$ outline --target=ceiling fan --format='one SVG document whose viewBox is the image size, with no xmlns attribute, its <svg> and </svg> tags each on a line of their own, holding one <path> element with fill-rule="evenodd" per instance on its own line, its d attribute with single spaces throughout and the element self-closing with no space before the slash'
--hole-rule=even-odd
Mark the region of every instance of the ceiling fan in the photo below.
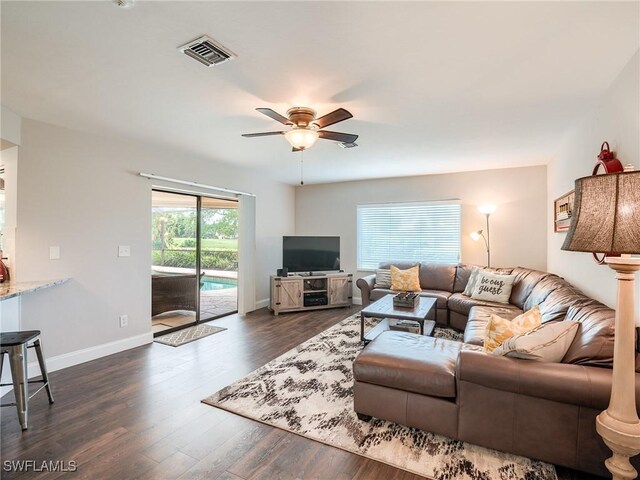
<svg viewBox="0 0 640 480">
<path fill-rule="evenodd" d="M 243 134 L 242 137 L 255 137 L 277 135 L 284 135 L 292 146 L 294 152 L 310 148 L 319 138 L 336 141 L 345 144 L 353 144 L 357 139 L 359 135 L 323 130 L 324 128 L 353 117 L 351 113 L 343 108 L 339 108 L 321 117 L 316 118 L 316 111 L 307 107 L 293 107 L 288 110 L 286 117 L 269 108 L 256 108 L 257 111 L 279 122 L 284 125 L 294 127 L 289 130 L 257 133 Z"/>
</svg>

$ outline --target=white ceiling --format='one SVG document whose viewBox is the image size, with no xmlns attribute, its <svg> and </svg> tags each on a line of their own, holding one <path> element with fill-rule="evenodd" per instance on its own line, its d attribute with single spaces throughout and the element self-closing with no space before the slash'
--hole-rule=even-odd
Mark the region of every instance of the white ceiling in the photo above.
<svg viewBox="0 0 640 480">
<path fill-rule="evenodd" d="M 293 154 L 284 137 L 242 138 L 241 133 L 279 130 L 280 124 L 254 111 L 254 107 L 270 107 L 283 114 L 290 105 L 312 106 L 322 114 L 342 105 L 356 117 L 328 129 L 359 134 L 358 148 L 343 150 L 332 142 L 321 140 L 305 154 L 305 183 L 312 183 L 541 164 L 546 163 L 566 131 L 593 105 L 640 46 L 639 2 L 371 2 L 137 2 L 132 10 L 122 10 L 108 0 L 85 2 L 1 2 L 2 103 L 22 116 L 85 131 L 121 136 L 173 147 L 214 160 L 255 168 L 276 179 L 294 184 L 299 181 L 299 154 Z M 206 33 L 239 55 L 237 59 L 209 69 L 177 51 L 176 47 Z"/>
</svg>

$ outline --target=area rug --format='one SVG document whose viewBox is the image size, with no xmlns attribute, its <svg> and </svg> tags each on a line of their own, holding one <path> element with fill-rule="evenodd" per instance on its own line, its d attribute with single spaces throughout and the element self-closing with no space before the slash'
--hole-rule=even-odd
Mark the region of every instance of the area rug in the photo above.
<svg viewBox="0 0 640 480">
<path fill-rule="evenodd" d="M 175 347 L 180 346 L 210 335 L 226 330 L 226 328 L 212 326 L 205 324 L 201 324 L 157 337 L 154 340 L 155 342 Z"/>
<path fill-rule="evenodd" d="M 432 479 L 510 480 L 515 479 L 540 480 L 557 480 L 555 468 L 549 464 L 484 448 L 401 425 L 377 419 L 367 422 L 360 421 L 353 410 L 352 375 L 352 361 L 361 350 L 359 317 L 355 314 L 202 401 L 205 403 L 296 434 Z M 450 330 L 436 328 L 435 336 L 460 340 L 460 335 Z M 375 324 L 372 318 L 368 326 Z"/>
</svg>

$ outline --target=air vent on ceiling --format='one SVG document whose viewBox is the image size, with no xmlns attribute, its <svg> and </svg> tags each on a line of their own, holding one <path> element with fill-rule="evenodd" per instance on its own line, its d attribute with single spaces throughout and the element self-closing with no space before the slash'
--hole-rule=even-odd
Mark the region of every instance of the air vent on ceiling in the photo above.
<svg viewBox="0 0 640 480">
<path fill-rule="evenodd" d="M 180 47 L 179 50 L 208 67 L 214 66 L 237 57 L 234 53 L 219 44 L 209 37 L 203 36 Z"/>
<path fill-rule="evenodd" d="M 342 142 L 337 144 L 342 148 L 346 149 L 347 148 L 353 148 L 358 146 L 358 144 L 354 142 Z"/>
</svg>

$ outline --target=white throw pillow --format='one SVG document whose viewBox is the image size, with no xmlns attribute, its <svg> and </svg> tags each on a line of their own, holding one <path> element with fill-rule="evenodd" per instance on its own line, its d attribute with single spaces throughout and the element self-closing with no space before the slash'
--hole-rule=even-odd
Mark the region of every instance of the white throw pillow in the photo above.
<svg viewBox="0 0 640 480">
<path fill-rule="evenodd" d="M 576 321 L 560 321 L 556 322 L 548 322 L 534 329 L 519 335 L 515 335 L 507 339 L 490 354 L 501 356 L 507 356 L 543 362 L 547 362 L 556 363 L 561 362 L 572 343 L 576 335 L 580 324 Z"/>
<path fill-rule="evenodd" d="M 470 297 L 472 295 L 477 279 L 478 273 L 483 269 L 475 266 L 473 266 L 470 274 L 468 282 L 463 292 L 463 294 Z"/>
<path fill-rule="evenodd" d="M 478 300 L 482 300 L 500 303 L 508 304 L 513 284 L 515 279 L 515 275 L 501 275 L 482 270 L 478 275 L 471 298 Z"/>
<path fill-rule="evenodd" d="M 376 275 L 375 284 L 374 288 L 380 288 L 391 289 L 391 273 L 390 269 L 376 269 Z"/>
</svg>

